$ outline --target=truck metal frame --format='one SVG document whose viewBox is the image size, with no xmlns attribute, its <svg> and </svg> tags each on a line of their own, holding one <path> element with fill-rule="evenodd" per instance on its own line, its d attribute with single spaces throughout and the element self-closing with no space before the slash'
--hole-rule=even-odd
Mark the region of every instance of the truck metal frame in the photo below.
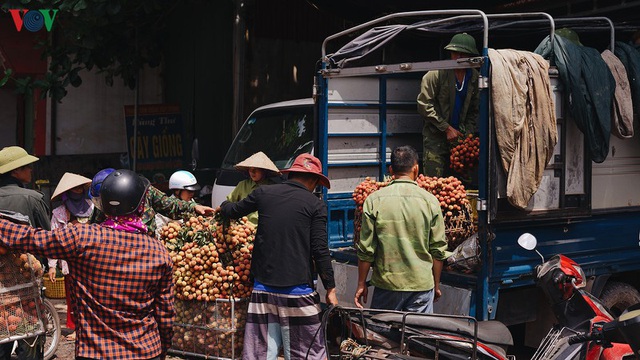
<svg viewBox="0 0 640 360">
<path fill-rule="evenodd" d="M 332 180 L 332 188 L 323 192 L 329 211 L 329 241 L 344 291 L 337 289 L 343 301 L 352 301 L 357 278 L 352 268 L 356 260 L 352 249 L 354 205 L 351 194 L 356 185 L 368 177 L 382 179 L 387 172 L 391 151 L 394 146 L 408 144 L 422 151 L 422 119 L 415 109 L 421 76 L 428 70 L 452 68 L 477 68 L 481 72 L 479 133 L 481 144 L 478 177 L 478 219 L 482 266 L 477 274 L 443 273 L 442 282 L 447 285 L 442 302 L 456 303 L 439 305 L 445 312 L 473 316 L 481 320 L 498 318 L 510 325 L 534 320 L 539 306 L 533 283 L 533 269 L 540 259 L 519 248 L 516 241 L 523 232 L 533 233 L 539 240 L 539 249 L 545 257 L 561 252 L 577 261 L 590 278 L 593 292 L 597 296 L 611 279 L 628 283 L 637 289 L 640 285 L 640 208 L 640 143 L 636 139 L 622 140 L 612 137 L 610 157 L 602 164 L 592 164 L 585 151 L 584 138 L 569 115 L 561 84 L 553 70 L 550 75 L 555 96 L 559 139 L 552 161 L 548 165 L 540 188 L 530 203 L 528 211 L 512 209 L 504 200 L 504 175 L 497 160 L 492 124 L 489 75 L 490 67 L 488 55 L 490 30 L 509 27 L 516 23 L 538 24 L 552 39 L 556 24 L 566 24 L 576 19 L 555 19 L 543 13 L 487 15 L 477 10 L 455 10 L 451 11 L 426 11 L 392 14 L 328 37 L 324 42 L 322 67 L 317 74 L 314 95 L 317 114 L 317 132 L 315 152 L 324 165 L 323 171 Z M 384 44 L 375 43 L 368 44 L 374 51 L 353 57 L 355 65 L 339 67 L 327 49 L 334 43 L 375 28 L 379 29 L 401 19 L 420 19 L 407 24 L 405 29 L 433 32 L 442 39 L 448 40 L 456 31 L 467 31 L 481 34 L 482 42 L 481 56 L 462 62 L 446 60 L 383 62 L 369 61 L 368 56 L 385 59 Z M 601 31 L 610 31 L 613 50 L 613 24 L 607 18 L 587 18 L 605 23 Z M 466 27 L 450 25 L 461 21 L 467 23 Z M 441 42 L 434 41 L 438 48 L 442 48 Z"/>
<path fill-rule="evenodd" d="M 472 316 L 479 320 L 498 319 L 509 325 L 526 323 L 532 334 L 548 331 L 550 313 L 543 297 L 533 285 L 533 272 L 540 259 L 535 255 L 518 247 L 517 238 L 524 232 L 534 233 L 539 242 L 538 250 L 546 257 L 562 253 L 577 261 L 589 278 L 588 287 L 595 296 L 640 299 L 640 188 L 640 142 L 636 138 L 622 140 L 611 136 L 609 157 L 601 164 L 592 163 L 587 154 L 584 137 L 569 114 L 566 97 L 556 71 L 551 67 L 550 75 L 557 119 L 558 139 L 553 158 L 546 167 L 541 185 L 525 211 L 515 209 L 506 202 L 505 176 L 497 157 L 490 94 L 489 39 L 499 47 L 531 50 L 523 45 L 536 45 L 546 36 L 553 36 L 557 24 L 593 33 L 591 37 L 613 51 L 615 29 L 608 18 L 555 19 L 544 13 L 486 14 L 477 10 L 443 10 L 391 14 L 328 37 L 323 43 L 321 64 L 315 77 L 313 99 L 271 104 L 257 109 L 247 119 L 228 152 L 213 189 L 212 203 L 215 207 L 241 178 L 232 166 L 257 151 L 264 151 L 281 168 L 288 167 L 300 151 L 312 152 L 322 160 L 324 173 L 331 179 L 332 188 L 319 194 L 327 204 L 329 242 L 334 262 L 338 299 L 344 304 L 352 303 L 357 283 L 357 261 L 352 244 L 355 203 L 352 198 L 353 189 L 367 177 L 381 179 L 386 175 L 391 151 L 395 146 L 409 144 L 422 152 L 422 119 L 415 108 L 421 77 L 428 71 L 436 69 L 475 68 L 480 71 L 480 103 L 479 134 L 481 146 L 478 173 L 478 220 L 481 266 L 475 274 L 444 272 L 442 276 L 443 298 L 435 304 L 436 312 Z M 442 50 L 453 34 L 465 30 L 482 41 L 481 55 L 464 61 L 442 60 Z M 359 36 L 369 31 L 384 35 L 363 40 Z M 286 144 L 279 140 L 278 134 L 289 134 Z M 633 124 L 639 128 L 637 113 Z"/>
</svg>

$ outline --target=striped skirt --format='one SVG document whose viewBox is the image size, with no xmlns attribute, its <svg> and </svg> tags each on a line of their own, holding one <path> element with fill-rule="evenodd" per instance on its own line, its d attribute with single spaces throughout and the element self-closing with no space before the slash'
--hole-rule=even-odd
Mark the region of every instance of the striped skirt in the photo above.
<svg viewBox="0 0 640 360">
<path fill-rule="evenodd" d="M 248 311 L 245 331 L 243 351 L 243 359 L 248 360 L 276 359 L 281 348 L 286 359 L 301 359 L 318 360 L 327 358 L 324 342 L 324 335 L 320 322 L 320 301 L 319 296 L 316 292 L 306 295 L 288 295 L 254 290 L 251 295 Z"/>
</svg>

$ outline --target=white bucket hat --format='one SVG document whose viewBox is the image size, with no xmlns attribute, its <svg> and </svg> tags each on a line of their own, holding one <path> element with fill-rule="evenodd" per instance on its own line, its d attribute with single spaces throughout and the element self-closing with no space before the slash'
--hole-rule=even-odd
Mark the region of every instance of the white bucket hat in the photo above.
<svg viewBox="0 0 640 360">
<path fill-rule="evenodd" d="M 66 172 L 62 177 L 55 190 L 51 198 L 51 201 L 56 201 L 57 197 L 61 195 L 65 192 L 78 186 L 91 184 L 92 180 L 83 176 L 77 174 Z"/>
<path fill-rule="evenodd" d="M 276 165 L 269 159 L 267 155 L 262 152 L 257 152 L 248 158 L 234 166 L 235 169 L 243 171 L 247 171 L 251 168 L 258 168 L 273 172 L 273 173 L 280 174 L 280 172 Z"/>
</svg>

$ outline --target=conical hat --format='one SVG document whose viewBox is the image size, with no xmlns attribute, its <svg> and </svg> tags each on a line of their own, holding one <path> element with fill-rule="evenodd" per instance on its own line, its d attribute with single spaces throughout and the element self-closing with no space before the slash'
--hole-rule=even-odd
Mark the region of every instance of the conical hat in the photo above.
<svg viewBox="0 0 640 360">
<path fill-rule="evenodd" d="M 280 172 L 275 164 L 262 152 L 257 152 L 248 158 L 234 166 L 238 170 L 242 170 L 246 171 L 250 168 L 258 168 L 273 172 L 279 174 Z"/>
<path fill-rule="evenodd" d="M 55 201 L 57 198 L 59 196 L 65 192 L 73 188 L 81 185 L 90 184 L 92 180 L 83 176 L 77 174 L 66 172 L 62 177 L 57 186 L 51 198 L 51 201 Z"/>
</svg>

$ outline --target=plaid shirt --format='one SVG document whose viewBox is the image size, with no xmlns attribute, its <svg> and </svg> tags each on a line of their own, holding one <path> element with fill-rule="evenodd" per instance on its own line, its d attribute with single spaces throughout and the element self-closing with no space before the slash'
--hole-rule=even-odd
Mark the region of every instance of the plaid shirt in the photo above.
<svg viewBox="0 0 640 360">
<path fill-rule="evenodd" d="M 68 261 L 71 277 L 75 280 L 71 290 L 76 294 L 75 303 L 77 331 L 76 356 L 99 359 L 149 359 L 166 353 L 170 346 L 173 333 L 172 325 L 175 313 L 173 302 L 172 263 L 169 254 L 160 242 L 146 235 L 123 232 L 95 225 L 82 224 L 52 231 L 37 229 L 0 219 L 0 242 L 13 249 Z"/>
</svg>

